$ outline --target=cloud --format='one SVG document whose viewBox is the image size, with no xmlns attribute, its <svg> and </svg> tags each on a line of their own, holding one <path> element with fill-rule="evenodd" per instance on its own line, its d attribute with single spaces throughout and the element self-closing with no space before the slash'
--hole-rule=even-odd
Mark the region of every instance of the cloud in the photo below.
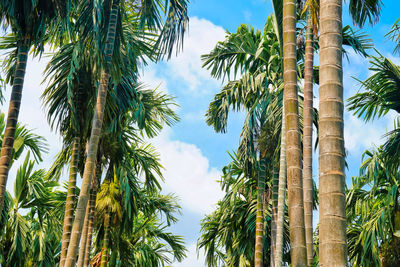
<svg viewBox="0 0 400 267">
<path fill-rule="evenodd" d="M 214 24 L 208 20 L 191 17 L 190 19 L 189 30 L 187 35 L 184 40 L 184 51 L 180 53 L 177 57 L 173 57 L 167 64 L 168 68 L 164 68 L 170 75 L 174 79 L 187 84 L 190 91 L 198 93 L 208 89 L 199 87 L 204 80 L 212 80 L 210 76 L 209 71 L 203 68 L 202 67 L 201 55 L 208 53 L 213 49 L 217 42 L 223 40 L 225 37 L 225 32 L 223 28 Z"/>
<path fill-rule="evenodd" d="M 202 214 L 210 213 L 219 199 L 222 198 L 223 194 L 217 181 L 221 177 L 221 172 L 215 168 L 210 167 L 209 160 L 205 157 L 197 146 L 179 141 L 170 139 L 170 130 L 165 130 L 162 134 L 153 141 L 157 149 L 161 156 L 161 163 L 165 169 L 164 172 L 165 184 L 163 187 L 164 191 L 174 193 L 181 199 L 180 203 L 183 207 L 197 213 Z"/>
<path fill-rule="evenodd" d="M 361 148 L 366 148 L 371 147 L 372 143 L 379 144 L 383 132 L 378 129 L 371 124 L 366 124 L 360 119 L 352 115 L 348 114 L 345 118 L 345 124 L 346 126 L 344 130 L 345 142 L 346 150 L 347 148 L 350 152 L 359 150 Z"/>
<path fill-rule="evenodd" d="M 140 82 L 144 83 L 146 86 L 152 89 L 157 89 L 166 94 L 168 93 L 168 82 L 164 79 L 158 77 L 154 68 L 146 68 L 143 73 L 143 74 L 140 79 Z M 153 67 L 156 65 L 152 64 L 150 65 Z"/>
</svg>

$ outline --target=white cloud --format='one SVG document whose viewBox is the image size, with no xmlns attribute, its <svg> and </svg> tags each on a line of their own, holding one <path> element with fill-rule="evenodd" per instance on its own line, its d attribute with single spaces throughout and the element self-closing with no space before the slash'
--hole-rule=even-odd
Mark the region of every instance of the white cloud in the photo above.
<svg viewBox="0 0 400 267">
<path fill-rule="evenodd" d="M 346 149 L 351 153 L 361 152 L 365 149 L 371 148 L 373 146 L 377 146 L 381 145 L 384 141 L 383 135 L 389 130 L 392 129 L 393 121 L 389 118 L 384 119 L 379 121 L 380 123 L 378 128 L 378 122 L 368 122 L 366 123 L 361 119 L 346 112 L 345 119 L 345 126 L 344 130 L 345 144 Z M 380 127 L 381 124 L 385 124 L 384 127 Z"/>
<path fill-rule="evenodd" d="M 166 80 L 158 77 L 157 76 L 154 68 L 150 68 L 154 66 L 152 63 L 150 67 L 145 69 L 140 79 L 140 82 L 144 83 L 146 86 L 152 89 L 157 89 L 164 93 L 168 93 L 168 84 Z"/>
<path fill-rule="evenodd" d="M 208 89 L 206 88 L 201 88 L 200 86 L 204 80 L 212 80 L 210 77 L 209 71 L 203 68 L 202 67 L 201 55 L 208 53 L 213 49 L 217 42 L 223 40 L 225 37 L 225 32 L 223 28 L 215 25 L 211 22 L 207 20 L 194 17 L 190 18 L 189 30 L 187 36 L 185 36 L 184 45 L 184 51 L 180 53 L 177 57 L 173 57 L 167 64 L 168 66 L 167 70 L 176 80 L 183 81 L 187 84 L 190 90 L 198 93 Z"/>
<path fill-rule="evenodd" d="M 158 151 L 161 155 L 161 163 L 165 169 L 164 173 L 165 183 L 163 187 L 165 192 L 173 192 L 181 199 L 180 204 L 184 207 L 194 212 L 201 214 L 205 214 L 211 212 L 219 199 L 222 198 L 223 194 L 217 181 L 221 177 L 221 172 L 215 168 L 211 168 L 208 159 L 204 156 L 199 148 L 192 144 L 185 143 L 180 141 L 171 141 L 169 135 L 169 131 L 165 130 L 162 134 L 153 141 Z"/>
</svg>

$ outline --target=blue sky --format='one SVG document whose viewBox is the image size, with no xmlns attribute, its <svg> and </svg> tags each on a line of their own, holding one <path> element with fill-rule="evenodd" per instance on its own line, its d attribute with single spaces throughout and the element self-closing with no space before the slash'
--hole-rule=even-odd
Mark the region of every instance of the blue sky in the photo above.
<svg viewBox="0 0 400 267">
<path fill-rule="evenodd" d="M 173 267 L 186 266 L 199 267 L 204 265 L 202 257 L 196 258 L 195 244 L 199 235 L 200 221 L 204 214 L 209 213 L 222 194 L 216 181 L 219 177 L 221 168 L 230 161 L 226 151 L 232 151 L 237 147 L 244 114 L 231 114 L 229 121 L 228 133 L 218 134 L 205 124 L 204 115 L 208 105 L 216 93 L 221 89 L 222 83 L 211 78 L 208 71 L 201 68 L 200 55 L 209 52 L 217 42 L 224 39 L 226 30 L 233 32 L 242 23 L 249 24 L 261 30 L 267 17 L 273 11 L 269 0 L 192 0 L 189 9 L 190 21 L 183 52 L 169 61 L 155 65 L 151 64 L 142 70 L 143 81 L 152 87 L 156 87 L 175 96 L 180 106 L 177 110 L 182 121 L 170 129 L 166 129 L 153 141 L 160 153 L 162 162 L 165 168 L 165 180 L 164 191 L 176 193 L 181 198 L 182 212 L 179 223 L 172 227 L 174 232 L 184 236 L 189 249 L 188 258 L 182 263 L 173 263 Z M 51 146 L 51 150 L 40 167 L 47 168 L 61 147 L 60 138 L 51 132 L 46 122 L 39 98 L 43 89 L 42 74 L 47 58 L 38 63 L 37 59 L 29 61 L 20 117 L 20 121 L 39 134 L 45 136 Z M 393 127 L 394 113 L 376 122 L 367 124 L 346 112 L 345 117 L 345 142 L 349 154 L 347 159 L 349 166 L 347 173 L 347 179 L 358 173 L 362 152 L 366 149 L 383 142 L 382 135 Z M 399 55 L 392 55 L 393 43 L 385 39 L 385 35 L 397 18 L 396 12 L 400 6 L 396 0 L 386 1 L 380 22 L 372 28 L 368 25 L 364 30 L 370 35 L 379 51 L 400 65 Z M 359 91 L 359 86 L 352 76 L 363 80 L 369 75 L 368 60 L 349 52 L 349 61 L 344 60 L 344 89 L 346 98 Z M 11 171 L 7 189 L 12 189 L 18 162 Z M 347 9 L 344 8 L 344 24 L 351 24 Z M 318 164 L 315 156 L 314 173 L 317 174 Z M 2 107 L 3 112 L 7 111 L 8 101 Z M 7 90 L 6 100 L 8 99 L 10 90 Z M 319 88 L 314 87 L 316 95 Z M 316 98 L 314 105 L 319 105 Z"/>
</svg>

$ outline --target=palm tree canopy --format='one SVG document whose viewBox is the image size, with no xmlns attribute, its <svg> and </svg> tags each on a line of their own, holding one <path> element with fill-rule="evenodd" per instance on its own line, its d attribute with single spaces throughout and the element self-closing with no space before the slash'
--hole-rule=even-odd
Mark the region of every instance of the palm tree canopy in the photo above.
<svg viewBox="0 0 400 267">
<path fill-rule="evenodd" d="M 347 233 L 349 245 L 349 256 L 353 266 L 380 266 L 382 262 L 388 266 L 395 266 L 387 263 L 399 261 L 400 255 L 400 251 L 396 250 L 396 246 L 392 246 L 392 242 L 397 242 L 400 235 L 400 226 L 397 222 L 400 217 L 399 204 L 398 170 L 387 161 L 381 146 L 375 150 L 365 151 L 363 155 L 364 160 L 360 169 L 360 173 L 358 177 L 353 177 L 352 188 L 347 190 L 347 210 L 348 226 Z"/>
<path fill-rule="evenodd" d="M 49 27 L 60 27 L 60 22 L 67 18 L 70 10 L 71 2 L 70 0 L 65 1 L 53 0 L 0 0 L 0 19 L 4 26 L 10 27 L 13 33 L 17 35 L 19 41 L 23 41 L 24 38 L 29 38 L 31 43 L 40 51 L 43 51 L 45 41 L 45 37 Z"/>
<path fill-rule="evenodd" d="M 381 55 L 371 58 L 369 70 L 374 73 L 364 81 L 360 81 L 361 87 L 366 90 L 353 96 L 348 99 L 348 106 L 349 110 L 354 112 L 358 117 L 363 117 L 364 120 L 368 121 L 386 115 L 391 110 L 393 110 L 400 114 L 400 67 L 396 65 L 390 60 Z"/>
<path fill-rule="evenodd" d="M 378 22 L 381 11 L 383 5 L 383 1 L 381 0 L 349 0 L 349 11 L 354 23 L 360 27 L 363 27 L 364 25 L 367 21 L 372 25 Z"/>
</svg>

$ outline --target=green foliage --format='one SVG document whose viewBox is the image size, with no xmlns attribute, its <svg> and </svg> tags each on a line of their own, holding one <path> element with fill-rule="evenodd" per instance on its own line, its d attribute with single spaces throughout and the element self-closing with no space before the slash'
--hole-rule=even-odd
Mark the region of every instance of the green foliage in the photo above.
<svg viewBox="0 0 400 267">
<path fill-rule="evenodd" d="M 242 267 L 254 265 L 254 245 L 255 239 L 256 209 L 257 195 L 256 180 L 251 177 L 246 176 L 244 163 L 237 159 L 237 155 L 231 155 L 232 161 L 228 166 L 223 167 L 223 174 L 220 181 L 222 190 L 225 190 L 225 196 L 218 202 L 216 210 L 213 213 L 206 215 L 201 224 L 201 236 L 198 240 L 198 250 L 204 250 L 206 257 L 206 264 L 211 267 L 218 266 L 233 266 Z M 264 262 L 269 262 L 270 238 L 271 204 L 267 199 L 267 208 L 265 211 L 265 235 L 263 240 L 264 244 Z M 287 263 L 289 260 L 289 254 L 287 210 L 285 218 L 284 259 Z M 272 183 L 269 179 L 267 183 Z"/>
<path fill-rule="evenodd" d="M 385 160 L 382 148 L 372 151 L 366 151 L 363 156 L 365 159 L 362 164 L 360 170 L 360 176 L 353 177 L 352 188 L 347 191 L 347 211 L 348 227 L 347 231 L 349 256 L 350 260 L 354 266 L 380 266 L 382 257 L 381 252 L 384 254 L 388 252 L 395 253 L 396 249 L 396 234 L 400 229 L 400 225 L 395 224 L 399 211 L 399 199 L 398 170 Z M 398 257 L 399 255 L 393 253 L 392 257 Z M 386 260 L 390 260 L 386 254 Z"/>
<path fill-rule="evenodd" d="M 391 29 L 386 35 L 388 38 L 395 42 L 396 46 L 395 47 L 394 52 L 398 54 L 400 51 L 400 19 L 397 19 L 395 23 L 393 25 Z"/>
<path fill-rule="evenodd" d="M 14 198 L 9 193 L 7 196 L 8 205 L 6 205 L 4 210 L 7 214 L 7 222 L 2 221 L 1 228 L 3 232 L 1 242 L 1 264 L 5 266 L 54 266 L 56 262 L 55 254 L 56 254 L 61 237 L 62 227 L 62 216 L 57 210 L 63 209 L 63 204 L 65 201 L 65 194 L 60 195 L 61 192 L 55 190 L 57 184 L 44 179 L 45 170 L 33 170 L 34 162 L 29 161 L 29 152 L 22 166 L 18 169 L 14 186 Z"/>
<path fill-rule="evenodd" d="M 44 138 L 35 134 L 30 130 L 29 130 L 24 126 L 18 123 L 15 135 L 15 139 L 13 147 L 13 151 L 12 155 L 11 164 L 16 160 L 18 160 L 23 153 L 27 150 L 31 152 L 37 162 L 42 161 L 42 154 L 48 151 L 47 145 Z M 1 145 L 6 125 L 5 117 L 5 113 L 0 113 L 0 145 Z"/>
<path fill-rule="evenodd" d="M 386 115 L 391 110 L 393 110 L 400 114 L 400 96 L 399 92 L 400 84 L 400 67 L 396 65 L 391 61 L 381 55 L 377 57 L 371 57 L 369 70 L 374 73 L 364 81 L 360 81 L 361 86 L 365 91 L 357 94 L 348 99 L 348 104 L 349 110 L 354 112 L 358 117 L 363 117 L 364 120 L 368 121 Z"/>
<path fill-rule="evenodd" d="M 363 27 L 365 23 L 367 21 L 372 25 L 378 22 L 383 4 L 383 0 L 349 0 L 349 11 L 354 23 L 360 27 Z"/>
</svg>

